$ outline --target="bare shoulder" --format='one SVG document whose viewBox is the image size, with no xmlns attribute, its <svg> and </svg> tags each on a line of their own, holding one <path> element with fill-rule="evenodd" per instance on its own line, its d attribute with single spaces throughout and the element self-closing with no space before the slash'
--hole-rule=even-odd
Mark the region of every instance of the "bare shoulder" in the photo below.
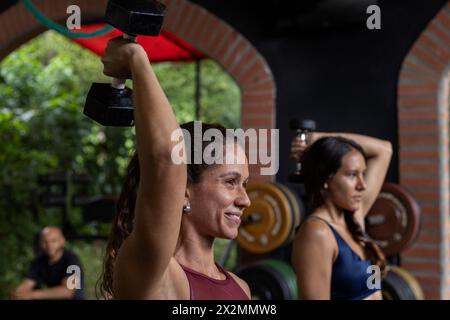
<svg viewBox="0 0 450 320">
<path fill-rule="evenodd" d="M 229 271 L 227 271 L 233 278 L 244 291 L 251 300 L 251 294 L 250 289 L 247 283 L 242 279 L 233 273 Z"/>
<path fill-rule="evenodd" d="M 312 241 L 322 243 L 329 243 L 333 236 L 329 226 L 323 221 L 319 219 L 308 219 L 302 224 L 295 237 L 295 242 Z"/>
<path fill-rule="evenodd" d="M 303 262 L 315 258 L 325 261 L 327 255 L 333 262 L 337 256 L 338 248 L 337 243 L 333 234 L 326 222 L 318 219 L 307 219 L 296 233 L 293 243 L 292 262 L 294 266 L 303 261 Z"/>
</svg>

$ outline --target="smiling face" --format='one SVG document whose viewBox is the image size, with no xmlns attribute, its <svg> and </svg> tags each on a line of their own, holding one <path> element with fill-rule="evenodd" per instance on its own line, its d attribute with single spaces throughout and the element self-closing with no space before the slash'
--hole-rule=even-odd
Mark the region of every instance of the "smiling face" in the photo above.
<svg viewBox="0 0 450 320">
<path fill-rule="evenodd" d="M 334 203 L 338 207 L 349 211 L 354 212 L 360 209 L 362 201 L 362 196 L 367 187 L 364 177 L 366 169 L 366 165 L 365 160 L 361 153 L 353 149 L 351 151 L 345 154 L 342 158 L 340 167 L 334 176 L 328 179 L 328 199 Z"/>
<path fill-rule="evenodd" d="M 227 159 L 233 160 L 233 164 L 221 164 L 213 166 L 202 173 L 200 182 L 188 185 L 188 198 L 191 208 L 191 213 L 189 213 L 187 218 L 191 220 L 198 232 L 207 236 L 232 239 L 237 236 L 242 214 L 244 209 L 250 206 L 250 202 L 245 189 L 249 175 L 247 160 L 243 149 L 235 144 L 230 143 L 225 146 L 225 154 L 232 157 Z"/>
</svg>

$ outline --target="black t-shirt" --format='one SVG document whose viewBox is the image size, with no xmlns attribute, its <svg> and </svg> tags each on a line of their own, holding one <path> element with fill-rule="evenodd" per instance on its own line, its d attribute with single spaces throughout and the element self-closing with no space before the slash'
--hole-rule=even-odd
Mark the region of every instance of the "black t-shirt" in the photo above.
<svg viewBox="0 0 450 320">
<path fill-rule="evenodd" d="M 80 281 L 81 287 L 80 289 L 75 289 L 75 293 L 73 299 L 85 299 L 84 290 L 84 276 L 80 261 L 76 255 L 68 250 L 64 250 L 63 254 L 57 262 L 51 265 L 49 264 L 47 256 L 43 255 L 38 256 L 32 263 L 25 277 L 34 280 L 36 283 L 37 288 L 42 288 L 44 285 L 50 288 L 61 285 L 63 278 L 69 277 L 74 274 L 73 267 L 68 269 L 68 267 L 73 265 L 79 267 L 81 277 Z"/>
</svg>

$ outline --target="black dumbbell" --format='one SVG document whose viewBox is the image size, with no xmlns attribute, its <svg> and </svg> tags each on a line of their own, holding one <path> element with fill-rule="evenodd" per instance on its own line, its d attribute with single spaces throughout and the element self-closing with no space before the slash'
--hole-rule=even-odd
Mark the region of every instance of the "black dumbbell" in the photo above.
<svg viewBox="0 0 450 320">
<path fill-rule="evenodd" d="M 93 83 L 88 93 L 84 108 L 84 114 L 104 126 L 134 126 L 134 121 L 132 92 L 129 88 L 125 87 L 125 80 L 113 78 L 111 84 L 101 83 Z M 105 17 L 105 21 L 120 30 L 124 32 L 124 38 L 135 41 L 137 35 L 158 36 L 163 22 L 165 6 L 157 1 L 151 0 L 109 0 L 107 6 Z"/>
<path fill-rule="evenodd" d="M 315 131 L 316 127 L 316 124 L 314 120 L 306 119 L 299 122 L 297 119 L 292 119 L 289 124 L 291 130 L 295 130 L 298 137 L 305 143 L 307 143 L 307 133 Z M 301 174 L 301 163 L 299 160 L 296 164 L 296 168 L 295 172 L 290 174 L 287 181 L 294 183 L 299 183 L 303 182 Z"/>
</svg>

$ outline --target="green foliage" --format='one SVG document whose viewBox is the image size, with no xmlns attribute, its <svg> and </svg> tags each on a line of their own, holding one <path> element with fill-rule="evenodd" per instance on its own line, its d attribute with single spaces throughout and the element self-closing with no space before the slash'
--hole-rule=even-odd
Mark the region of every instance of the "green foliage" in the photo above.
<svg viewBox="0 0 450 320">
<path fill-rule="evenodd" d="M 49 31 L 27 43 L 0 62 L 0 257 L 0 299 L 8 299 L 10 290 L 19 283 L 34 255 L 33 245 L 34 237 L 44 225 L 61 223 L 60 210 L 44 208 L 39 203 L 39 194 L 43 191 L 37 182 L 38 175 L 54 171 L 85 172 L 91 176 L 92 182 L 87 190 L 89 194 L 116 195 L 120 192 L 122 178 L 135 145 L 134 129 L 100 127 L 82 114 L 82 107 L 91 82 L 109 82 L 108 78 L 102 75 L 102 66 L 98 57 L 56 33 Z M 201 120 L 221 123 L 230 128 L 238 128 L 240 119 L 240 91 L 232 80 L 218 65 L 211 61 L 202 61 Z M 180 122 L 195 120 L 195 63 L 161 63 L 153 66 Z M 105 242 L 74 241 L 68 246 L 79 255 L 85 269 L 88 297 L 94 298 L 94 286 L 100 273 Z M 108 233 L 110 225 L 85 225 L 82 220 L 80 210 L 76 209 L 69 213 L 70 220 L 77 230 L 85 234 Z M 226 242 L 219 240 L 216 244 L 217 259 Z M 233 252 L 229 264 L 234 260 Z"/>
<path fill-rule="evenodd" d="M 240 91 L 231 78 L 226 72 L 218 72 L 216 63 L 210 60 L 208 60 L 202 63 L 201 80 L 202 85 L 201 88 L 201 112 L 200 114 L 203 121 L 208 122 L 219 122 L 227 128 L 236 128 L 240 127 Z"/>
<path fill-rule="evenodd" d="M 72 241 L 68 247 L 79 257 L 82 265 L 85 278 L 85 292 L 86 296 L 90 299 L 96 299 L 96 291 L 95 293 L 96 284 L 101 274 L 103 265 L 103 258 L 105 251 L 105 243 L 102 241 L 96 241 L 90 242 L 78 240 L 76 241 Z"/>
<path fill-rule="evenodd" d="M 233 270 L 237 265 L 237 257 L 236 242 L 231 240 L 225 239 L 216 238 L 214 242 L 214 257 L 216 262 L 219 262 L 222 258 L 226 259 L 223 261 L 226 269 L 229 270 Z M 231 249 L 228 253 L 228 255 L 225 251 L 228 245 L 231 245 Z"/>
<path fill-rule="evenodd" d="M 240 91 L 228 74 L 222 71 L 220 67 L 214 62 L 210 60 L 201 61 L 200 80 L 201 95 L 200 104 L 200 120 L 207 122 L 218 122 L 228 128 L 235 128 L 239 127 L 240 121 Z M 161 84 L 175 111 L 179 122 L 183 122 L 195 120 L 195 68 L 195 63 L 180 63 L 176 64 L 170 63 L 155 65 L 155 70 L 160 80 Z"/>
</svg>

